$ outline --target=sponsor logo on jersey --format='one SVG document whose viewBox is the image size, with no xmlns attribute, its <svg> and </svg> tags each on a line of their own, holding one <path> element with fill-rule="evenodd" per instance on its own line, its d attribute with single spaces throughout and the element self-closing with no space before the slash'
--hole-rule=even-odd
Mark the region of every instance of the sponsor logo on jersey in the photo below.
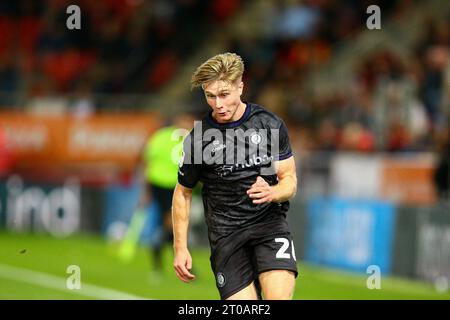
<svg viewBox="0 0 450 320">
<path fill-rule="evenodd" d="M 254 154 L 252 155 L 254 156 L 244 163 L 238 164 L 235 165 L 241 168 L 248 168 L 260 165 L 264 165 L 268 164 L 273 160 L 273 156 L 264 155 L 261 157 Z"/>
<path fill-rule="evenodd" d="M 220 141 L 216 140 L 214 140 L 212 144 L 213 144 L 213 148 L 212 148 L 211 152 L 216 152 L 221 150 L 227 147 L 226 146 L 225 144 L 221 144 Z"/>
<path fill-rule="evenodd" d="M 234 172 L 241 171 L 246 169 L 253 168 L 259 166 L 265 166 L 270 164 L 273 160 L 273 156 L 269 156 L 265 155 L 261 157 L 254 154 L 250 159 L 243 163 L 239 163 L 232 165 L 223 165 L 215 169 L 217 173 L 220 177 L 223 177 L 228 176 Z"/>
</svg>

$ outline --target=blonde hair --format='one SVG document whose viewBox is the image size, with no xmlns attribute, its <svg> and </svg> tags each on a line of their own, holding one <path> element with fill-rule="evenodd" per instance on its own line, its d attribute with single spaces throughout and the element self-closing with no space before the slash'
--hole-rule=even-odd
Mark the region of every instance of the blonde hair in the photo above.
<svg viewBox="0 0 450 320">
<path fill-rule="evenodd" d="M 212 81 L 221 80 L 234 83 L 239 79 L 241 79 L 244 71 L 244 64 L 242 59 L 238 54 L 226 52 L 228 53 L 219 54 L 209 59 L 198 67 L 191 78 L 191 90 L 198 87 L 202 87 L 203 85 Z"/>
</svg>

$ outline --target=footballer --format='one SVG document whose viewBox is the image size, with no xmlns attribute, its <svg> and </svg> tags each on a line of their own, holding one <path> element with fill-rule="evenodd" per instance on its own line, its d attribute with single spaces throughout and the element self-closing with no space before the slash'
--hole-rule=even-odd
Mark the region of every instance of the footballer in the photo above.
<svg viewBox="0 0 450 320">
<path fill-rule="evenodd" d="M 210 262 L 221 299 L 292 299 L 297 275 L 297 266 L 292 237 L 286 218 L 289 207 L 289 199 L 295 195 L 297 188 L 296 169 L 286 126 L 278 116 L 259 105 L 241 100 L 244 84 L 242 80 L 244 65 L 242 58 L 235 53 L 222 53 L 209 59 L 198 67 L 191 78 L 191 88 L 201 87 L 211 109 L 202 120 L 197 122 L 183 143 L 183 156 L 179 164 L 178 181 L 172 198 L 172 217 L 174 237 L 174 267 L 177 277 L 184 282 L 191 282 L 195 277 L 191 272 L 193 262 L 188 247 L 188 230 L 192 191 L 198 182 L 202 183 L 202 196 L 211 250 Z"/>
</svg>

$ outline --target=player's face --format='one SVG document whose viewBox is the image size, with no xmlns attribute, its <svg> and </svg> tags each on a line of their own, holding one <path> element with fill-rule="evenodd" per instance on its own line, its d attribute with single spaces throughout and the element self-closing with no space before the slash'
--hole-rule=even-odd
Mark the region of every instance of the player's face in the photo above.
<svg viewBox="0 0 450 320">
<path fill-rule="evenodd" d="M 222 123 L 230 122 L 238 120 L 241 117 L 245 110 L 245 104 L 241 101 L 241 97 L 243 89 L 243 82 L 234 83 L 230 83 L 226 81 L 218 80 L 204 85 L 203 87 L 207 102 L 213 110 L 212 116 L 217 122 Z"/>
</svg>

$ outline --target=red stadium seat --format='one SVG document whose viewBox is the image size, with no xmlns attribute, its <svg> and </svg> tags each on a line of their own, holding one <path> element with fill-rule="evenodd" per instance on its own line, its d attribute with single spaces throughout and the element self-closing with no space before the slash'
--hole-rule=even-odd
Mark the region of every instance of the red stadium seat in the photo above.
<svg viewBox="0 0 450 320">
<path fill-rule="evenodd" d="M 36 17 L 22 17 L 18 22 L 19 42 L 19 46 L 21 50 L 28 54 L 33 54 L 35 50 L 37 41 L 41 31 L 42 24 L 40 19 Z"/>
<path fill-rule="evenodd" d="M 155 63 L 154 67 L 151 72 L 148 79 L 148 87 L 151 89 L 157 89 L 165 84 L 172 78 L 176 71 L 179 63 L 178 59 L 174 53 L 168 53 L 160 56 L 158 60 Z"/>
<path fill-rule="evenodd" d="M 0 54 L 4 53 L 8 47 L 12 44 L 12 41 L 15 37 L 15 30 L 14 21 L 10 18 L 1 16 L 0 19 Z"/>
<path fill-rule="evenodd" d="M 76 50 L 67 50 L 60 53 L 49 53 L 45 55 L 41 61 L 44 73 L 56 82 L 60 90 L 66 90 L 69 84 L 75 77 L 79 75 L 92 65 L 95 60 L 95 55 L 89 52 L 83 53 Z"/>
</svg>

